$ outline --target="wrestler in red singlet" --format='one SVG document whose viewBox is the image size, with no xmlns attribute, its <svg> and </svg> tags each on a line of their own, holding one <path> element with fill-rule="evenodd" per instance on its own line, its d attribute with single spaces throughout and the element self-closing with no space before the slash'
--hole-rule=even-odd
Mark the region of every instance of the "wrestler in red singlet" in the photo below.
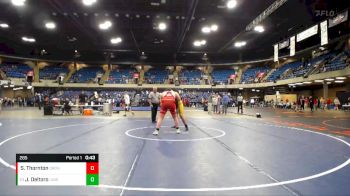
<svg viewBox="0 0 350 196">
<path fill-rule="evenodd" d="M 180 130 L 178 127 L 178 117 L 176 113 L 176 100 L 180 98 L 178 94 L 171 90 L 167 91 L 166 91 L 161 94 L 160 109 L 160 115 L 158 119 L 157 120 L 157 124 L 156 129 L 153 133 L 153 135 L 157 135 L 159 134 L 159 130 L 166 113 L 169 110 L 173 118 L 175 123 L 176 133 L 180 134 Z"/>
</svg>

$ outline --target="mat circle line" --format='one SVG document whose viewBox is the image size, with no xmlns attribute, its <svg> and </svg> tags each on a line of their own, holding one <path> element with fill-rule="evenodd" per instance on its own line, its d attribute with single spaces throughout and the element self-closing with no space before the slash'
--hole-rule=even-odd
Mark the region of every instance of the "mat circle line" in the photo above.
<svg viewBox="0 0 350 196">
<path fill-rule="evenodd" d="M 350 129 L 350 127 L 336 126 L 338 125 L 329 124 L 328 122 L 340 120 L 342 121 L 345 120 L 349 121 L 349 119 L 332 119 L 328 120 L 322 121 L 322 124 L 328 126 L 338 128 L 348 130 L 346 129 Z"/>
<path fill-rule="evenodd" d="M 226 135 L 226 132 L 222 130 L 214 128 L 208 128 L 206 127 L 201 129 L 207 129 L 216 131 L 221 133 L 221 134 L 216 136 L 199 138 L 193 139 L 172 139 L 154 138 L 150 138 L 137 136 L 130 134 L 132 132 L 137 130 L 141 130 L 145 129 L 150 128 L 154 129 L 154 127 L 142 127 L 138 128 L 135 128 L 125 131 L 125 134 L 130 137 L 143 140 L 153 141 L 172 142 L 185 142 L 198 141 L 202 141 L 209 140 L 222 137 Z M 162 128 L 165 127 L 171 127 L 169 126 L 162 126 Z M 160 131 L 160 134 L 162 134 L 162 131 Z M 174 132 L 175 134 L 175 130 L 174 128 Z M 188 132 L 187 130 L 186 132 Z"/>
</svg>

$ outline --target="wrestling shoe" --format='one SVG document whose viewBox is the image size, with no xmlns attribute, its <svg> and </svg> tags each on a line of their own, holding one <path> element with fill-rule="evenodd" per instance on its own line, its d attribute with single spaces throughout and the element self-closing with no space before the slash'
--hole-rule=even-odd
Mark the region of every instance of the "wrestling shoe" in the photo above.
<svg viewBox="0 0 350 196">
<path fill-rule="evenodd" d="M 159 132 L 158 130 L 155 130 L 152 134 L 156 136 L 160 133 Z"/>
<path fill-rule="evenodd" d="M 178 127 L 176 130 L 177 135 L 178 134 L 182 133 L 181 132 L 181 131 Z"/>
<path fill-rule="evenodd" d="M 185 125 L 185 130 L 188 131 L 189 131 L 188 125 Z"/>
</svg>

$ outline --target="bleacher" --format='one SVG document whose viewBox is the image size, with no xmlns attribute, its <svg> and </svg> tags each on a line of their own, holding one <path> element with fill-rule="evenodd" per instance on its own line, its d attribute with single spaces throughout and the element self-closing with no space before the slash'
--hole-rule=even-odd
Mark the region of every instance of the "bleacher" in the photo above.
<svg viewBox="0 0 350 196">
<path fill-rule="evenodd" d="M 179 75 L 179 79 L 181 84 L 190 85 L 199 85 L 201 81 L 201 78 L 203 74 L 200 70 L 182 70 Z"/>
<path fill-rule="evenodd" d="M 150 69 L 150 70 L 146 72 L 144 76 L 145 78 L 145 82 L 149 84 L 162 84 L 164 83 L 167 78 L 168 80 L 169 71 L 164 69 Z"/>
<path fill-rule="evenodd" d="M 268 72 L 269 72 L 270 68 L 266 66 L 260 66 L 256 67 L 248 68 L 242 75 L 241 79 L 241 83 L 255 83 L 260 81 L 258 77 L 257 77 L 259 73 L 264 73 L 265 76 Z"/>
<path fill-rule="evenodd" d="M 213 82 L 220 84 L 227 84 L 228 82 L 228 77 L 229 79 L 230 75 L 235 74 L 235 70 L 231 69 L 222 69 L 218 70 L 213 70 L 212 74 L 212 78 Z"/>
<path fill-rule="evenodd" d="M 326 53 L 328 54 L 321 55 L 310 60 L 311 61 L 307 64 L 302 64 L 298 67 L 291 73 L 284 78 L 285 79 L 296 77 L 301 77 L 305 75 L 307 73 L 317 65 L 320 64 L 330 58 L 334 57 L 335 55 L 335 53 Z"/>
<path fill-rule="evenodd" d="M 54 80 L 62 73 L 66 73 L 68 72 L 68 68 L 67 67 L 59 66 L 60 67 L 52 66 L 47 66 L 45 67 L 39 71 L 39 75 L 40 79 L 47 80 Z"/>
<path fill-rule="evenodd" d="M 106 83 L 111 84 L 126 84 L 128 80 L 129 81 L 133 79 L 133 73 L 136 71 L 133 69 L 115 69 L 111 71 L 108 80 L 107 79 Z"/>
<path fill-rule="evenodd" d="M 293 70 L 301 66 L 302 64 L 302 62 L 296 61 L 298 62 L 294 62 L 286 64 L 280 67 L 273 72 L 267 79 L 267 81 L 272 82 L 270 81 L 274 81 L 280 79 L 281 79 L 281 75 L 286 71 L 290 69 Z"/>
<path fill-rule="evenodd" d="M 104 72 L 102 68 L 103 67 L 86 67 L 79 70 L 72 75 L 69 81 L 71 83 L 86 83 L 90 81 L 93 81 L 96 77 L 98 73 L 102 73 L 101 74 Z"/>
<path fill-rule="evenodd" d="M 25 78 L 28 72 L 33 70 L 32 68 L 25 64 L 1 64 L 0 67 L 1 70 L 5 73 L 7 77 L 18 78 Z"/>
</svg>

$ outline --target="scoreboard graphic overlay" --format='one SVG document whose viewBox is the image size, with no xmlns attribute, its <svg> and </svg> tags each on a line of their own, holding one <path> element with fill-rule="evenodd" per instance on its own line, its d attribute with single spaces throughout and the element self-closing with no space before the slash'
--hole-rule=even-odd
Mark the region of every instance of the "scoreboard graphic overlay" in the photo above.
<svg viewBox="0 0 350 196">
<path fill-rule="evenodd" d="M 16 185 L 19 186 L 95 186 L 99 185 L 99 169 L 98 154 L 16 154 Z"/>
</svg>

